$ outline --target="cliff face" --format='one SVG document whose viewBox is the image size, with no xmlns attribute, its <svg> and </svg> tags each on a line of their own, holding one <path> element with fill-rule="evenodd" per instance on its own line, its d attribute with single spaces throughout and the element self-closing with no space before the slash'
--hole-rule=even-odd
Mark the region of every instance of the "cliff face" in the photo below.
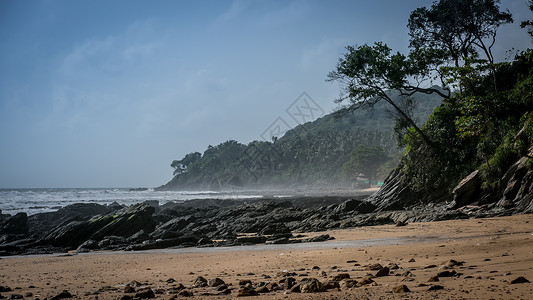
<svg viewBox="0 0 533 300">
<path fill-rule="evenodd" d="M 447 202 L 450 210 L 462 209 L 468 206 L 478 206 L 490 210 L 494 213 L 508 214 L 525 213 L 533 213 L 533 168 L 530 160 L 533 155 L 533 146 L 528 154 L 519 158 L 515 163 L 510 166 L 501 178 L 497 189 L 490 191 L 482 187 L 484 182 L 479 170 L 474 171 L 462 180 L 452 191 L 444 190 L 437 190 L 430 194 L 423 194 L 415 192 L 403 180 L 403 170 L 400 166 L 393 172 L 389 176 L 381 189 L 367 199 L 371 203 L 377 207 L 375 211 L 400 210 L 422 204 Z"/>
</svg>

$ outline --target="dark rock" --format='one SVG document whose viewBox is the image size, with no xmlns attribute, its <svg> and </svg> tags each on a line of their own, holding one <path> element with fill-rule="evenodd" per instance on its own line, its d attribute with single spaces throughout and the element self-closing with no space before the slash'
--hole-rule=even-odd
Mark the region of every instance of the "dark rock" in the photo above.
<svg viewBox="0 0 533 300">
<path fill-rule="evenodd" d="M 198 276 L 193 283 L 193 286 L 196 287 L 206 287 L 208 286 L 208 282 L 204 277 L 200 276 Z"/>
<path fill-rule="evenodd" d="M 72 298 L 73 298 L 73 296 L 69 291 L 65 290 L 64 290 L 57 295 L 52 297 L 51 300 L 63 299 Z"/>
<path fill-rule="evenodd" d="M 302 242 L 321 242 L 333 239 L 335 238 L 329 236 L 328 234 L 326 234 L 317 236 L 311 238 L 303 239 Z"/>
<path fill-rule="evenodd" d="M 350 277 L 351 276 L 347 273 L 342 273 L 335 275 L 333 279 L 336 281 L 340 281 L 344 279 L 349 279 Z"/>
<path fill-rule="evenodd" d="M 370 265 L 365 269 L 370 270 L 380 270 L 384 267 L 382 265 L 378 263 L 375 263 Z"/>
<path fill-rule="evenodd" d="M 120 297 L 119 300 L 133 300 L 134 298 L 130 295 L 124 295 Z"/>
<path fill-rule="evenodd" d="M 444 289 L 444 287 L 440 285 L 432 285 L 426 290 L 429 291 L 435 291 Z"/>
<path fill-rule="evenodd" d="M 24 299 L 24 296 L 20 294 L 11 294 L 8 299 Z"/>
<path fill-rule="evenodd" d="M 0 292 L 11 292 L 12 290 L 11 288 L 3 286 L 0 286 Z"/>
<path fill-rule="evenodd" d="M 216 279 L 212 279 L 207 282 L 207 285 L 211 287 L 215 287 L 223 285 L 225 285 L 225 283 L 222 279 L 218 278 L 214 278 Z"/>
<path fill-rule="evenodd" d="M 243 286 L 250 285 L 250 286 L 252 285 L 252 281 L 247 279 L 244 279 L 239 281 L 239 286 Z"/>
<path fill-rule="evenodd" d="M 362 286 L 370 284 L 371 284 L 375 281 L 371 278 L 373 278 L 373 276 L 367 276 L 363 277 L 358 283 L 357 281 L 357 286 Z"/>
<path fill-rule="evenodd" d="M 255 296 L 259 293 L 254 289 L 246 286 L 242 286 L 237 292 L 237 297 L 251 296 Z"/>
<path fill-rule="evenodd" d="M 285 234 L 291 232 L 289 228 L 283 223 L 270 223 L 265 226 L 259 233 L 262 235 Z"/>
<path fill-rule="evenodd" d="M 93 239 L 99 240 L 106 236 L 115 236 L 128 237 L 142 230 L 146 232 L 152 232 L 155 228 L 155 222 L 152 216 L 155 210 L 155 209 L 151 204 L 144 203 L 136 205 L 118 211 L 117 214 L 112 216 L 112 220 L 100 229 L 90 236 Z"/>
<path fill-rule="evenodd" d="M 388 276 L 390 272 L 389 268 L 388 267 L 384 267 L 382 268 L 377 272 L 375 276 L 377 277 L 381 277 Z"/>
<path fill-rule="evenodd" d="M 135 293 L 136 291 L 134 287 L 130 286 L 125 286 L 123 292 L 126 293 Z"/>
<path fill-rule="evenodd" d="M 458 273 L 454 270 L 451 271 L 447 270 L 445 271 L 438 272 L 436 276 L 439 277 L 452 277 Z"/>
<path fill-rule="evenodd" d="M 187 297 L 191 297 L 193 296 L 193 292 L 189 290 L 185 289 L 183 290 L 182 290 L 177 294 L 178 296 Z"/>
<path fill-rule="evenodd" d="M 394 287 L 392 290 L 393 293 L 406 293 L 410 292 L 410 289 L 405 285 L 401 285 Z"/>
<path fill-rule="evenodd" d="M 510 283 L 511 284 L 528 283 L 530 283 L 530 281 L 524 277 L 523 276 L 519 276 L 521 277 L 518 277 L 512 280 Z"/>
<path fill-rule="evenodd" d="M 467 205 L 479 200 L 479 192 L 481 188 L 482 181 L 480 171 L 476 170 L 470 174 L 466 177 L 453 189 L 452 193 L 454 198 L 452 203 L 450 206 L 451 209 L 456 209 L 465 205 Z"/>
<path fill-rule="evenodd" d="M 361 200 L 351 199 L 350 199 L 340 204 L 335 208 L 333 212 L 336 214 L 344 214 L 349 213 L 355 210 L 362 202 Z"/>
<path fill-rule="evenodd" d="M 11 216 L 7 218 L 0 221 L 0 235 L 7 234 L 11 234 L 18 235 L 16 234 L 24 235 L 28 235 L 29 229 L 27 222 L 28 218 L 26 213 L 18 213 L 14 216 Z"/>
<path fill-rule="evenodd" d="M 339 281 L 333 280 L 329 280 L 324 284 L 324 288 L 327 290 L 332 289 L 340 289 L 340 286 Z"/>
<path fill-rule="evenodd" d="M 438 282 L 440 281 L 438 276 L 433 276 L 427 281 L 430 282 Z"/>
<path fill-rule="evenodd" d="M 155 294 L 153 290 L 149 287 L 143 287 L 145 288 L 140 288 L 136 291 L 134 299 L 135 298 L 146 299 L 155 298 Z"/>
<path fill-rule="evenodd" d="M 279 281 L 280 285 L 281 283 L 283 287 L 285 289 L 291 289 L 294 285 L 296 281 L 295 278 L 291 277 L 287 277 Z"/>
<path fill-rule="evenodd" d="M 236 239 L 236 243 L 239 244 L 258 244 L 265 243 L 267 240 L 265 236 L 248 236 L 246 237 L 240 237 Z"/>
<path fill-rule="evenodd" d="M 397 221 L 395 225 L 397 227 L 402 227 L 407 225 L 408 223 L 404 221 Z"/>
<path fill-rule="evenodd" d="M 356 280 L 350 279 L 345 279 L 340 282 L 340 287 L 343 289 L 351 288 L 355 286 L 357 286 L 358 282 Z"/>
<path fill-rule="evenodd" d="M 314 278 L 308 278 L 303 280 L 298 284 L 299 288 L 299 292 L 304 293 L 311 293 L 322 292 L 326 291 L 326 290 L 322 283 L 318 280 Z"/>
</svg>

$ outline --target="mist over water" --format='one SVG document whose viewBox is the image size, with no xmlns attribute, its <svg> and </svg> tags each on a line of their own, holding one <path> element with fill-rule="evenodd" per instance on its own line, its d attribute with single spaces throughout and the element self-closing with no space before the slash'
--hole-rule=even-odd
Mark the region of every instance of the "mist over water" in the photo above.
<svg viewBox="0 0 533 300">
<path fill-rule="evenodd" d="M 62 207 L 77 203 L 95 203 L 103 205 L 108 205 L 114 202 L 127 206 L 146 201 L 158 201 L 160 205 L 170 202 L 181 202 L 196 199 L 238 199 L 259 198 L 264 197 L 260 194 L 251 192 L 228 192 L 206 191 L 156 191 L 149 189 L 140 191 L 120 188 L 115 189 L 0 189 L 0 210 L 5 214 L 15 214 L 21 212 L 25 212 L 29 215 L 45 212 L 56 211 Z"/>
</svg>

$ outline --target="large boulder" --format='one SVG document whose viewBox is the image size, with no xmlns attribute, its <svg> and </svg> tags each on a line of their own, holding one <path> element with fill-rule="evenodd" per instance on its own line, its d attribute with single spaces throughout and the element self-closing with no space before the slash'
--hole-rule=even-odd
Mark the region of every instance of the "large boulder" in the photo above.
<svg viewBox="0 0 533 300">
<path fill-rule="evenodd" d="M 15 234 L 28 235 L 28 227 L 27 220 L 28 218 L 26 213 L 17 213 L 16 215 L 5 218 L 0 222 L 0 235 L 9 234 Z"/>
<path fill-rule="evenodd" d="M 452 191 L 453 197 L 453 201 L 450 205 L 450 209 L 456 209 L 463 206 L 474 203 L 480 199 L 480 195 L 482 180 L 479 170 L 476 170 L 463 179 L 461 181 Z"/>
<path fill-rule="evenodd" d="M 59 226 L 52 230 L 44 239 L 56 246 L 60 246 L 70 248 L 76 248 L 88 239 L 99 241 L 108 236 L 130 237 L 142 230 L 146 232 L 152 232 L 155 227 L 155 222 L 152 216 L 155 210 L 151 205 L 143 203 L 131 206 L 118 211 L 114 214 L 109 214 L 96 217 L 86 221 L 74 221 L 65 225 Z"/>
</svg>

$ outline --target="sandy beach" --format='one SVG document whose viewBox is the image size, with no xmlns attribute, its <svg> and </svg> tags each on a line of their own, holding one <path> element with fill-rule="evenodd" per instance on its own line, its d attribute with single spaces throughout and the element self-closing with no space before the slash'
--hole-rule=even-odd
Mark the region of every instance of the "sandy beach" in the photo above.
<svg viewBox="0 0 533 300">
<path fill-rule="evenodd" d="M 530 299 L 533 294 L 533 283 L 510 283 L 520 277 L 533 282 L 533 215 L 516 215 L 509 217 L 445 221 L 426 223 L 413 223 L 400 227 L 387 225 L 329 231 L 335 240 L 320 243 L 250 246 L 227 248 L 195 248 L 132 252 L 103 252 L 83 254 L 68 254 L 16 257 L 3 257 L 0 261 L 0 276 L 1 296 L 8 297 L 13 294 L 21 295 L 26 299 L 50 299 L 65 290 L 76 299 L 131 299 L 137 294 L 150 289 L 158 300 L 180 297 L 181 285 L 196 298 L 225 299 L 235 298 L 241 289 L 240 284 L 250 280 L 254 290 L 261 285 L 269 287 L 269 292 L 254 297 L 262 299 L 395 299 L 399 298 L 422 299 Z M 331 282 L 326 291 L 314 293 L 302 293 L 288 290 L 279 282 L 288 277 L 294 278 L 296 283 L 306 278 L 315 278 L 324 284 Z M 228 286 L 223 295 L 216 287 L 194 287 L 194 282 L 200 275 L 209 281 L 219 277 Z M 363 284 L 366 275 L 375 275 L 379 272 L 368 267 L 376 263 L 389 268 L 389 275 L 371 278 L 368 284 Z M 394 289 L 404 284 L 410 292 L 396 293 Z M 325 233 L 305 233 L 308 237 Z M 273 288 L 273 283 L 280 285 L 279 289 Z M 339 287 L 332 280 L 344 278 L 338 281 Z"/>
</svg>

